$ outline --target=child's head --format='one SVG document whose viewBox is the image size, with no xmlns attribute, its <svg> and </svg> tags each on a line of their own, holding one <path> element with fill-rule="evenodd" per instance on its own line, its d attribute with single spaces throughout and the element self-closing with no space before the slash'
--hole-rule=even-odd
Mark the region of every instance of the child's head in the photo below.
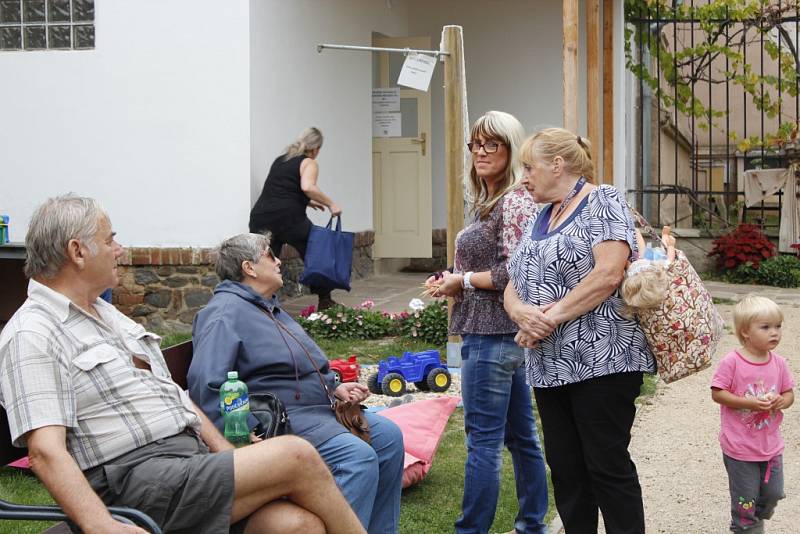
<svg viewBox="0 0 800 534">
<path fill-rule="evenodd" d="M 751 294 L 743 298 L 735 305 L 733 313 L 734 325 L 736 335 L 742 345 L 746 347 L 751 340 L 752 342 L 751 328 L 754 324 L 760 321 L 766 321 L 774 323 L 783 323 L 783 314 L 778 305 L 773 301 L 767 298 Z"/>
<path fill-rule="evenodd" d="M 627 305 L 634 310 L 654 308 L 659 306 L 663 302 L 668 288 L 669 282 L 664 266 L 648 260 L 637 260 L 631 264 L 620 288 L 621 294 Z"/>
</svg>

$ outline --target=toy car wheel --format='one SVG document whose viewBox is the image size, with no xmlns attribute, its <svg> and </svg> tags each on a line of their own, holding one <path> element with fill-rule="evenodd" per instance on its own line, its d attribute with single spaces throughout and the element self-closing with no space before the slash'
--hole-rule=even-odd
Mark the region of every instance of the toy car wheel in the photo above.
<svg viewBox="0 0 800 534">
<path fill-rule="evenodd" d="M 333 373 L 335 382 L 337 386 L 342 383 L 342 377 L 340 371 L 333 369 L 332 372 Z"/>
<path fill-rule="evenodd" d="M 414 382 L 414 384 L 419 391 L 429 391 L 430 389 L 429 385 L 428 384 L 425 380 L 420 381 Z"/>
<path fill-rule="evenodd" d="M 435 368 L 428 374 L 427 381 L 428 385 L 433 392 L 443 392 L 447 390 L 451 383 L 451 377 L 449 372 L 443 368 Z"/>
<path fill-rule="evenodd" d="M 382 390 L 385 395 L 394 397 L 398 397 L 402 395 L 406 392 L 406 382 L 403 376 L 398 373 L 389 373 L 384 378 L 382 382 Z"/>
<path fill-rule="evenodd" d="M 367 382 L 367 386 L 370 392 L 374 394 L 382 394 L 383 392 L 381 388 L 378 384 L 378 373 L 374 373 L 368 377 Z"/>
</svg>

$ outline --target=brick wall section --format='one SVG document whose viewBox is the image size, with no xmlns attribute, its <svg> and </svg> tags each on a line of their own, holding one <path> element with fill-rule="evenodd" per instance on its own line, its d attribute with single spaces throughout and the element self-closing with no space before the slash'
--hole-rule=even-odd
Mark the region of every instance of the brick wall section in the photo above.
<svg viewBox="0 0 800 534">
<path fill-rule="evenodd" d="M 149 329 L 161 332 L 172 331 L 190 331 L 195 314 L 210 300 L 214 288 L 219 281 L 212 262 L 212 248 L 163 248 L 127 248 L 119 262 L 120 285 L 113 290 L 113 303 L 124 313 Z M 284 287 L 279 293 L 280 297 L 295 296 L 309 290 L 297 282 L 302 270 L 302 261 L 293 247 L 285 246 L 281 254 Z M 354 243 L 352 278 L 362 278 L 373 274 L 372 246 L 374 242 L 374 232 L 357 232 Z"/>
</svg>

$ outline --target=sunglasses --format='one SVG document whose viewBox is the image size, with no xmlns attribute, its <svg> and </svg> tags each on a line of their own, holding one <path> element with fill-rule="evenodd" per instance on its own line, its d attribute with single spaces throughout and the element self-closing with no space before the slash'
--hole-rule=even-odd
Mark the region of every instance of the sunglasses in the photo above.
<svg viewBox="0 0 800 534">
<path fill-rule="evenodd" d="M 271 247 L 267 247 L 262 253 L 262 257 L 267 257 L 272 261 L 276 261 L 277 258 L 274 253 Z"/>
</svg>

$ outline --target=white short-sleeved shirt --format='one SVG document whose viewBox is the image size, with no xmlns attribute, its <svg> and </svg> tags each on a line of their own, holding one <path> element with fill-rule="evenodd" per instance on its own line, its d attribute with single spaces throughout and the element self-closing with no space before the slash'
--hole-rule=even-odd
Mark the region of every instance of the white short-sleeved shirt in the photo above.
<svg viewBox="0 0 800 534">
<path fill-rule="evenodd" d="M 527 228 L 523 239 L 509 263 L 510 278 L 521 300 L 540 307 L 561 300 L 591 272 L 596 264 L 592 248 L 604 241 L 621 241 L 629 244 L 632 261 L 637 253 L 634 224 L 626 204 L 619 191 L 611 186 L 601 185 L 583 198 L 575 211 L 553 231 L 548 231 L 543 222 L 548 221 L 552 205 L 544 207 Z M 536 347 L 525 351 L 528 381 L 533 387 L 550 387 L 563 385 L 620 372 L 655 372 L 655 361 L 638 322 L 622 315 L 624 303 L 617 290 L 597 307 L 573 320 L 562 323 Z"/>
<path fill-rule="evenodd" d="M 24 434 L 35 429 L 51 425 L 66 427 L 66 447 L 82 470 L 102 464 L 120 455 L 159 439 L 179 433 L 190 426 L 199 431 L 200 422 L 187 395 L 171 378 L 159 346 L 159 338 L 125 316 L 105 301 L 97 299 L 93 306 L 103 320 L 98 320 L 76 306 L 63 295 L 31 279 L 28 289 L 28 298 L 4 328 L 0 337 L 0 403 L 6 408 L 13 445 L 26 446 Z M 137 368 L 132 361 L 134 356 L 150 365 L 151 371 Z"/>
</svg>

